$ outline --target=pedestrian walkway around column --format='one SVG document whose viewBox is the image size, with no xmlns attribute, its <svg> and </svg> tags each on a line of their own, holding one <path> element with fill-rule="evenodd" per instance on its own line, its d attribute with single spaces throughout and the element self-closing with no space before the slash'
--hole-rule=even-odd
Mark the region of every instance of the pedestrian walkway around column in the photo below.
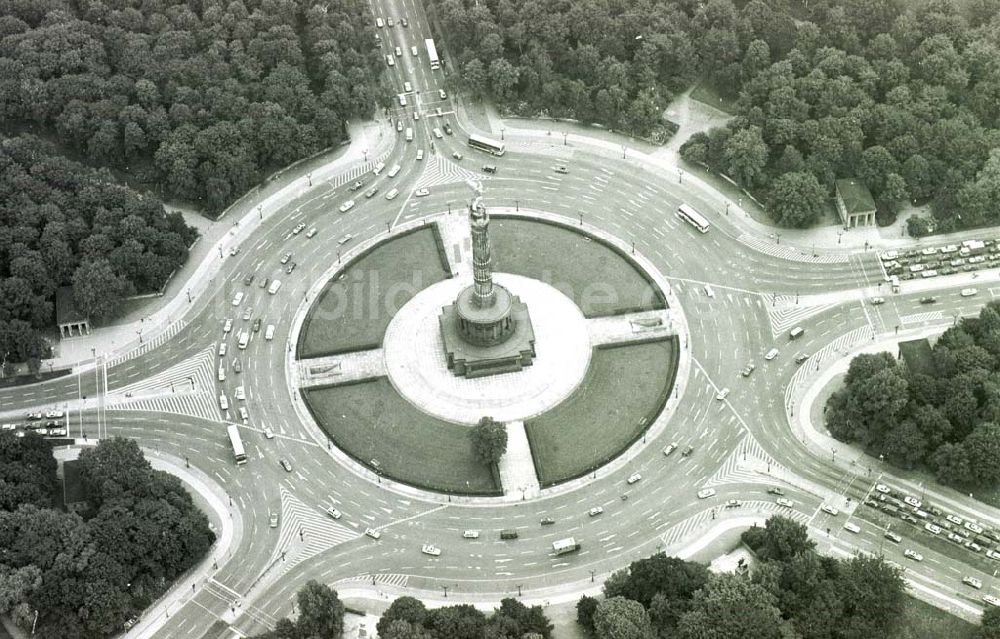
<svg viewBox="0 0 1000 639">
<path fill-rule="evenodd" d="M 528 439 L 523 421 L 513 421 L 505 423 L 507 434 L 507 449 L 499 463 L 499 470 L 505 497 L 510 501 L 514 501 L 537 497 L 540 493 L 540 486 L 535 469 Z"/>
</svg>

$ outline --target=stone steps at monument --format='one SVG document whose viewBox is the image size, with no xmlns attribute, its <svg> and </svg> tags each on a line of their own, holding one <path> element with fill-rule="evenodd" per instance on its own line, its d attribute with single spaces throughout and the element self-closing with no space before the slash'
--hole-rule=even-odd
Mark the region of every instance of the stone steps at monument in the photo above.
<svg viewBox="0 0 1000 639">
<path fill-rule="evenodd" d="M 506 452 L 499 462 L 499 470 L 505 497 L 510 500 L 520 500 L 534 497 L 540 493 L 540 485 L 537 477 L 525 428 L 523 421 L 512 421 L 506 423 L 508 439 Z"/>
</svg>

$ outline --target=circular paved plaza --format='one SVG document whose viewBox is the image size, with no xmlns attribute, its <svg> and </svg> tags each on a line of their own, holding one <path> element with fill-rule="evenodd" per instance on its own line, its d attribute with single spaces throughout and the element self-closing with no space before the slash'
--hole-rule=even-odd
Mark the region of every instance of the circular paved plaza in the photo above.
<svg viewBox="0 0 1000 639">
<path fill-rule="evenodd" d="M 428 414 L 450 421 L 471 424 L 488 415 L 499 421 L 523 420 L 542 413 L 563 401 L 582 381 L 589 365 L 591 350 L 585 319 L 576 304 L 555 288 L 538 280 L 510 274 L 496 273 L 495 280 L 520 298 L 529 307 L 536 340 L 536 356 L 532 364 L 521 371 L 471 379 L 455 376 L 447 367 L 438 318 L 443 307 L 453 302 L 460 291 L 471 283 L 471 278 L 458 278 L 440 282 L 420 292 L 397 313 L 388 327 L 383 345 L 386 368 L 392 384 L 402 396 Z"/>
</svg>

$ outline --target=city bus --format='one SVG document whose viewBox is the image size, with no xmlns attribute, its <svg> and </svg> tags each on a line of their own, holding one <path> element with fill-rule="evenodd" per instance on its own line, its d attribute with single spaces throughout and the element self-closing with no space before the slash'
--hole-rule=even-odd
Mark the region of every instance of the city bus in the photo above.
<svg viewBox="0 0 1000 639">
<path fill-rule="evenodd" d="M 440 68 L 440 62 L 433 39 L 425 39 L 425 44 L 428 54 L 429 63 L 432 70 L 436 70 Z"/>
<path fill-rule="evenodd" d="M 690 224 L 702 233 L 707 233 L 710 226 L 709 222 L 700 214 L 687 204 L 681 204 L 677 210 L 676 216 Z"/>
<path fill-rule="evenodd" d="M 505 145 L 501 142 L 475 134 L 470 134 L 468 141 L 468 145 L 473 148 L 487 152 L 497 156 L 502 156 L 505 152 Z"/>
<path fill-rule="evenodd" d="M 240 436 L 238 426 L 234 425 L 229 425 L 227 431 L 237 465 L 241 465 L 247 463 L 247 457 Z"/>
</svg>

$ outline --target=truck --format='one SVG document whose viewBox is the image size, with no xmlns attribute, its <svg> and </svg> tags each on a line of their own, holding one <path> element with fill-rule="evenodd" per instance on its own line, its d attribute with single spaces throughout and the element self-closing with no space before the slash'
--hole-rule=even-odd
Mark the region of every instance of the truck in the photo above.
<svg viewBox="0 0 1000 639">
<path fill-rule="evenodd" d="M 986 246 L 984 242 L 980 240 L 965 240 L 962 244 L 959 254 L 964 257 L 980 254 L 986 252 Z"/>
<path fill-rule="evenodd" d="M 556 555 L 562 555 L 578 551 L 582 546 L 572 537 L 559 540 L 553 542 L 553 550 Z"/>
<path fill-rule="evenodd" d="M 425 44 L 427 51 L 431 69 L 436 70 L 440 68 L 440 62 L 433 39 L 426 39 Z"/>
</svg>

